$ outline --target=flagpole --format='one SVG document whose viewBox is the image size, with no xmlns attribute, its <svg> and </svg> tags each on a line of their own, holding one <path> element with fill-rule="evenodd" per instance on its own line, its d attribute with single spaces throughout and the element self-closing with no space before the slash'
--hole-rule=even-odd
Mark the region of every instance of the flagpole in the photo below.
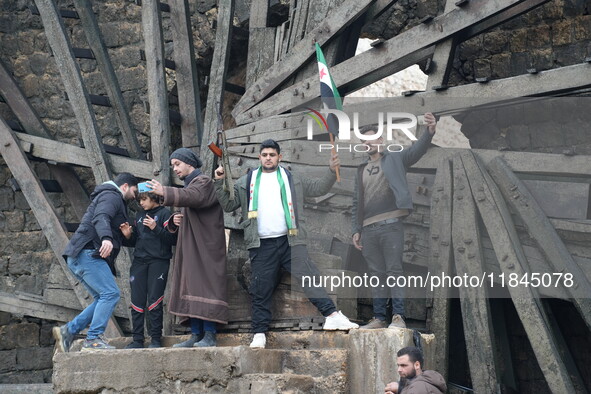
<svg viewBox="0 0 591 394">
<path fill-rule="evenodd" d="M 335 148 L 335 141 L 334 136 L 331 132 L 330 134 L 329 132 L 330 140 L 332 147 L 331 151 L 334 156 L 335 154 L 336 156 L 337 152 Z M 340 182 L 340 165 L 341 164 L 337 165 L 335 169 L 336 175 L 336 179 L 339 184 Z"/>
</svg>

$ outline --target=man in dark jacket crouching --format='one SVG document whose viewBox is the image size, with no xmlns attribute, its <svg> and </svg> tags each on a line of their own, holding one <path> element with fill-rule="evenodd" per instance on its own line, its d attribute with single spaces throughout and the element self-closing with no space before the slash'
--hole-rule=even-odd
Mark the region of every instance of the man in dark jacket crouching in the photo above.
<svg viewBox="0 0 591 394">
<path fill-rule="evenodd" d="M 69 268 L 77 279 L 82 283 L 95 300 L 70 322 L 60 327 L 54 327 L 53 332 L 58 347 L 64 352 L 68 352 L 75 335 L 90 325 L 82 350 L 96 350 L 115 349 L 101 339 L 112 313 L 120 297 L 119 289 L 114 279 L 115 271 L 114 263 L 121 247 L 123 236 L 119 228 L 121 224 L 128 222 L 126 201 L 134 199 L 137 193 L 137 180 L 131 173 L 121 173 L 113 181 L 109 181 L 97 186 L 91 196 L 91 202 L 79 226 L 63 253 Z"/>
</svg>

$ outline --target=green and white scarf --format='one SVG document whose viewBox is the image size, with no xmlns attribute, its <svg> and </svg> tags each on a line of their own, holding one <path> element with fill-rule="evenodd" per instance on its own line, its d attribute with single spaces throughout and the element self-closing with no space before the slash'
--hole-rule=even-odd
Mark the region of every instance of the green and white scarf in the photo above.
<svg viewBox="0 0 591 394">
<path fill-rule="evenodd" d="M 280 188 L 282 205 L 289 235 L 296 236 L 298 231 L 294 203 L 294 198 L 289 176 L 287 171 L 283 167 L 278 167 L 277 172 L 277 178 Z M 256 218 L 258 215 L 258 199 L 261 176 L 263 172 L 261 166 L 259 168 L 253 171 L 250 178 L 249 195 L 248 218 Z"/>
</svg>

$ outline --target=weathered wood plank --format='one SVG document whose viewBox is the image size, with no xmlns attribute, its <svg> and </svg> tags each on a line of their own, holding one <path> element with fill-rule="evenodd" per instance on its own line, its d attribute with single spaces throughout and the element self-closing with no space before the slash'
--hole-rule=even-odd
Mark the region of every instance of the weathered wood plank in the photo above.
<svg viewBox="0 0 591 394">
<path fill-rule="evenodd" d="M 447 273 L 453 272 L 452 228 L 452 204 L 453 178 L 450 159 L 444 159 L 438 168 L 435 180 L 434 189 L 431 200 L 430 223 L 430 255 L 429 268 L 432 274 Z M 435 364 L 433 368 L 442 374 L 446 380 L 448 371 L 450 302 L 451 290 L 446 288 L 438 287 L 430 295 L 432 299 L 432 305 L 428 314 L 428 327 L 435 336 Z"/>
<path fill-rule="evenodd" d="M 575 262 L 541 208 L 527 188 L 513 173 L 510 168 L 503 160 L 498 158 L 492 161 L 488 166 L 491 175 L 499 187 L 503 195 L 509 204 L 518 214 L 523 221 L 531 237 L 535 239 L 541 251 L 555 272 L 571 273 L 576 286 L 565 288 L 573 298 L 573 302 L 589 328 L 591 328 L 591 300 L 589 296 L 591 292 L 591 283 L 580 268 Z"/>
<path fill-rule="evenodd" d="M 143 0 L 142 5 L 142 24 L 146 53 L 150 55 L 146 59 L 148 94 L 150 105 L 150 127 L 153 175 L 157 179 L 164 185 L 168 185 L 170 181 L 170 165 L 169 161 L 170 151 L 170 124 L 168 102 L 168 96 L 164 66 L 164 43 L 159 4 L 159 0 Z"/>
<path fill-rule="evenodd" d="M 527 273 L 534 273 L 528 269 L 528 264 L 508 208 L 500 192 L 482 165 L 478 164 L 472 153 L 466 152 L 461 158 L 469 182 L 469 186 L 474 197 L 485 226 L 490 237 L 502 271 L 507 277 L 511 274 L 516 274 L 520 277 Z M 567 370 L 561 357 L 545 311 L 536 288 L 528 286 L 509 286 L 508 289 L 516 309 L 527 335 L 539 365 L 552 392 L 560 393 L 575 392 Z"/>
<path fill-rule="evenodd" d="M 378 74 L 380 69 L 389 68 L 395 63 L 400 63 L 401 58 L 409 57 L 453 35 L 466 28 L 479 23 L 495 14 L 519 3 L 521 0 L 501 0 L 493 2 L 484 2 L 474 6 L 458 8 L 439 16 L 429 24 L 420 24 L 386 41 L 378 47 L 363 53 L 332 67 L 331 74 L 342 96 L 378 80 L 385 75 Z M 292 108 L 302 105 L 319 96 L 318 88 L 311 89 L 312 85 L 317 86 L 311 77 L 304 81 L 278 93 L 239 115 L 234 113 L 237 123 L 241 124 L 275 114 L 282 113 Z M 298 97 L 293 94 L 296 89 L 301 93 Z"/>
<path fill-rule="evenodd" d="M 276 27 L 266 27 L 250 28 L 249 37 L 245 86 L 247 90 L 255 81 L 263 76 L 267 71 L 275 62 Z"/>
<path fill-rule="evenodd" d="M 269 0 L 252 0 L 250 7 L 250 11 L 249 26 L 250 30 L 257 28 L 262 28 L 267 27 L 267 23 L 269 4 Z"/>
<path fill-rule="evenodd" d="M 22 133 L 15 133 L 19 140 L 32 144 L 32 149 L 29 153 L 35 157 L 60 163 L 72 164 L 87 167 L 91 167 L 92 163 L 86 153 L 85 149 L 77 146 L 48 139 L 34 136 Z M 151 168 L 151 163 L 147 161 L 139 160 L 111 154 L 107 154 L 115 172 L 129 172 L 140 178 L 147 179 L 151 179 L 153 175 Z M 182 183 L 175 178 L 175 184 L 182 185 Z"/>
<path fill-rule="evenodd" d="M 24 298 L 24 297 L 4 292 L 0 292 L 0 310 L 6 312 L 18 315 L 25 315 L 43 319 L 52 320 L 60 322 L 66 322 L 71 320 L 77 315 L 78 311 L 71 309 L 45 303 L 42 299 L 36 300 L 31 297 Z"/>
<path fill-rule="evenodd" d="M 567 219 L 583 219 L 587 218 L 588 205 L 590 200 L 590 196 L 589 183 L 575 183 L 556 181 L 528 180 L 521 181 L 531 194 L 547 217 Z"/>
<path fill-rule="evenodd" d="M 94 176 L 97 183 L 102 183 L 111 179 L 111 173 L 103 147 L 102 140 L 81 74 L 79 67 L 75 60 L 63 23 L 56 6 L 51 0 L 35 0 L 36 5 L 40 12 L 48 41 L 52 50 L 65 87 L 78 122 L 86 150 L 86 154 L 90 159 Z"/>
<path fill-rule="evenodd" d="M 498 393 L 498 380 L 494 359 L 494 336 L 492 332 L 491 319 L 486 288 L 462 287 L 459 289 L 463 323 L 471 380 L 476 393 Z M 453 212 L 462 212 L 462 215 L 453 215 L 452 224 L 452 234 L 456 271 L 458 276 L 468 275 L 483 278 L 483 259 L 476 207 L 473 200 L 465 169 L 460 158 L 456 156 L 453 161 Z"/>
<path fill-rule="evenodd" d="M 457 41 L 455 37 L 451 37 L 437 44 L 431 62 L 431 67 L 434 67 L 434 71 L 429 72 L 427 83 L 426 90 L 431 90 L 435 86 L 439 86 L 446 85 L 449 74 L 450 73 Z M 456 0 L 446 0 L 445 3 L 444 14 L 454 9 Z"/>
<path fill-rule="evenodd" d="M 81 220 L 90 202 L 90 200 L 87 192 L 82 185 L 80 180 L 71 167 L 61 164 L 49 164 L 49 168 L 51 173 L 59 183 L 63 191 L 66 195 L 78 219 Z"/>
<path fill-rule="evenodd" d="M 85 307 L 90 304 L 90 296 L 71 273 L 62 255 L 64 249 L 69 241 L 63 224 L 58 217 L 54 207 L 50 202 L 39 180 L 35 174 L 26 156 L 20 148 L 17 137 L 0 117 L 0 153 L 13 174 L 18 174 L 20 187 L 42 230 L 67 277 L 70 284 L 74 290 L 81 305 Z M 114 319 L 111 319 L 105 332 L 109 336 L 122 334 Z"/>
<path fill-rule="evenodd" d="M 233 17 L 235 0 L 224 0 L 219 3 L 215 46 L 212 61 L 209 78 L 209 86 L 205 114 L 203 143 L 208 144 L 215 140 L 218 127 L 218 118 L 223 109 L 224 85 L 226 79 L 227 69 L 229 59 L 230 45 L 229 45 L 233 23 Z M 203 164 L 202 170 L 206 175 L 211 176 L 213 169 L 214 155 L 210 152 L 202 152 L 201 157 Z"/>
<path fill-rule="evenodd" d="M 84 30 L 88 42 L 96 60 L 104 81 L 111 103 L 117 114 L 117 118 L 121 133 L 131 157 L 136 158 L 140 158 L 142 154 L 141 149 L 136 136 L 136 132 L 133 128 L 129 114 L 129 111 L 124 101 L 119 82 L 112 64 L 97 21 L 92 9 L 92 3 L 88 0 L 74 0 L 74 4 Z"/>
<path fill-rule="evenodd" d="M 172 28 L 172 34 L 174 49 L 174 56 L 176 68 L 176 79 L 178 91 L 179 108 L 181 115 L 181 125 L 182 141 L 183 147 L 194 148 L 200 146 L 203 133 L 203 121 L 201 113 L 201 108 L 200 93 L 193 40 L 193 35 L 190 18 L 190 12 L 188 4 L 188 0 L 170 0 Z"/>
</svg>

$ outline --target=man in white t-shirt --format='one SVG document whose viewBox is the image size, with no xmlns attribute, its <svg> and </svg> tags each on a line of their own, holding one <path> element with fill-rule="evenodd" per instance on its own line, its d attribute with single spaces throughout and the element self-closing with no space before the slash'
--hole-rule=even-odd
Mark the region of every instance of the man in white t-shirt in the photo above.
<svg viewBox="0 0 591 394">
<path fill-rule="evenodd" d="M 280 269 L 285 269 L 298 279 L 305 275 L 319 275 L 318 270 L 309 257 L 306 245 L 306 231 L 298 215 L 303 211 L 303 197 L 321 196 L 329 192 L 336 179 L 334 172 L 339 163 L 338 156 L 334 155 L 330 160 L 330 168 L 321 179 L 312 179 L 299 176 L 280 166 L 281 150 L 277 142 L 269 139 L 261 144 L 259 157 L 261 165 L 238 180 L 234 186 L 236 199 L 230 200 L 228 191 L 223 190 L 224 169 L 220 167 L 216 170 L 215 179 L 216 192 L 221 205 L 225 211 L 230 212 L 242 207 L 242 226 L 251 262 L 251 282 L 249 290 L 252 298 L 252 328 L 255 335 L 250 346 L 254 348 L 264 348 L 266 343 L 265 333 L 268 331 L 271 320 L 271 298 L 280 278 Z M 310 300 L 326 319 L 323 328 L 327 330 L 347 330 L 359 327 L 337 310 L 324 288 L 305 287 L 304 291 Z"/>
</svg>

